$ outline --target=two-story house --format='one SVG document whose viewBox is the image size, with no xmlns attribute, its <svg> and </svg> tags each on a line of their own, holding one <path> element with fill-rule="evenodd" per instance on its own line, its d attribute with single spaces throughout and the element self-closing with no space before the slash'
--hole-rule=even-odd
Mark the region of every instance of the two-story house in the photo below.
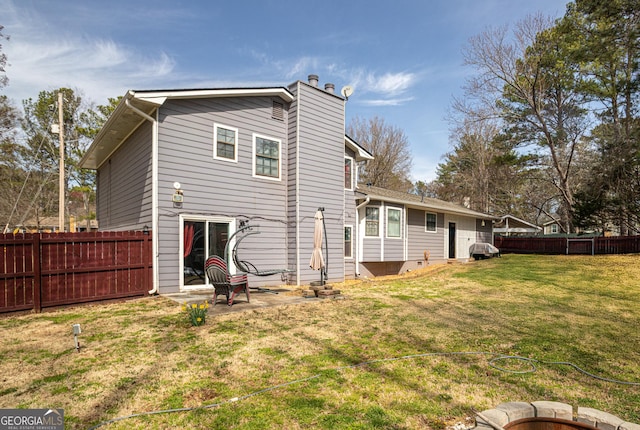
<svg viewBox="0 0 640 430">
<path fill-rule="evenodd" d="M 258 267 L 289 269 L 286 273 L 250 278 L 250 286 L 263 286 L 283 283 L 302 285 L 319 280 L 319 273 L 308 266 L 313 249 L 314 216 L 318 208 L 324 208 L 328 282 L 338 282 L 360 274 L 359 265 L 368 252 L 361 252 L 367 218 L 356 186 L 357 164 L 373 157 L 345 134 L 345 98 L 335 93 L 332 83 L 319 88 L 317 75 L 310 75 L 308 82 L 297 81 L 286 87 L 196 89 L 128 91 L 93 142 L 81 162 L 82 167 L 97 169 L 97 216 L 101 230 L 149 230 L 153 236 L 153 293 L 169 293 L 209 287 L 203 271 L 204 260 L 214 254 L 223 256 L 226 243 L 243 224 L 259 225 L 260 233 L 242 240 L 242 257 Z M 484 215 L 467 213 L 475 227 L 475 217 Z"/>
</svg>

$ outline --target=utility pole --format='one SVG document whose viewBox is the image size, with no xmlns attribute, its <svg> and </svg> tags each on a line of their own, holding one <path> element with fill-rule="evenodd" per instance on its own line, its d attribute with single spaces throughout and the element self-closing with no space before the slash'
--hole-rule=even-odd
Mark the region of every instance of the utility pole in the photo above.
<svg viewBox="0 0 640 430">
<path fill-rule="evenodd" d="M 60 155 L 59 174 L 59 232 L 65 232 L 65 175 L 64 171 L 65 167 L 64 160 L 65 160 L 64 139 L 64 131 L 63 100 L 63 93 L 59 91 L 58 96 L 59 126 L 58 128 L 59 134 L 59 151 Z"/>
</svg>

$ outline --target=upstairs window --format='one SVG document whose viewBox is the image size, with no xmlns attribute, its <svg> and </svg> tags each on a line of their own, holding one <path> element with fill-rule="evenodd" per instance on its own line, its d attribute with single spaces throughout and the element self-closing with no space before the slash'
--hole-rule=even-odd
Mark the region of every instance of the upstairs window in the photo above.
<svg viewBox="0 0 640 430">
<path fill-rule="evenodd" d="M 402 210 L 397 208 L 387 208 L 387 238 L 401 238 L 401 228 Z"/>
<path fill-rule="evenodd" d="M 352 190 L 353 188 L 353 159 L 348 157 L 345 157 L 344 176 L 344 188 L 348 190 Z"/>
<path fill-rule="evenodd" d="M 379 207 L 366 207 L 365 236 L 372 237 L 379 237 Z"/>
<path fill-rule="evenodd" d="M 436 226 L 437 217 L 435 213 L 426 213 L 425 222 L 425 231 L 430 232 L 436 232 L 437 227 Z"/>
<path fill-rule="evenodd" d="M 214 159 L 218 159 L 237 162 L 238 130 L 235 128 L 218 124 L 214 124 Z"/>
<path fill-rule="evenodd" d="M 255 134 L 253 135 L 254 159 L 254 176 L 278 180 L 280 179 L 281 151 L 281 141 L 267 137 Z"/>
</svg>

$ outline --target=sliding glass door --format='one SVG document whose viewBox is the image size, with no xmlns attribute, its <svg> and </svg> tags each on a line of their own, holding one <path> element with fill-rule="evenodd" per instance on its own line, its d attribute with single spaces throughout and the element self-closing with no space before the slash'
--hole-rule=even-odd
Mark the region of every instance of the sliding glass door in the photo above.
<svg viewBox="0 0 640 430">
<path fill-rule="evenodd" d="M 216 255 L 221 257 L 227 259 L 224 253 L 226 245 L 235 228 L 235 221 L 232 219 L 222 219 L 218 218 L 206 219 L 191 218 L 187 216 L 181 217 L 181 233 L 182 241 L 181 246 L 183 281 L 183 288 L 194 288 L 201 287 L 208 284 L 204 270 L 204 262 L 211 256 Z"/>
</svg>

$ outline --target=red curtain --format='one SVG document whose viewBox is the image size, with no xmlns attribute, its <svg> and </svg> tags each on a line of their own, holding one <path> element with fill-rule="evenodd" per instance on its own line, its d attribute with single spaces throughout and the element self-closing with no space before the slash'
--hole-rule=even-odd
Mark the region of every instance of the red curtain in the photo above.
<svg viewBox="0 0 640 430">
<path fill-rule="evenodd" d="M 190 222 L 185 222 L 184 225 L 184 257 L 187 257 L 191 253 L 193 244 L 195 228 L 194 224 Z"/>
</svg>

